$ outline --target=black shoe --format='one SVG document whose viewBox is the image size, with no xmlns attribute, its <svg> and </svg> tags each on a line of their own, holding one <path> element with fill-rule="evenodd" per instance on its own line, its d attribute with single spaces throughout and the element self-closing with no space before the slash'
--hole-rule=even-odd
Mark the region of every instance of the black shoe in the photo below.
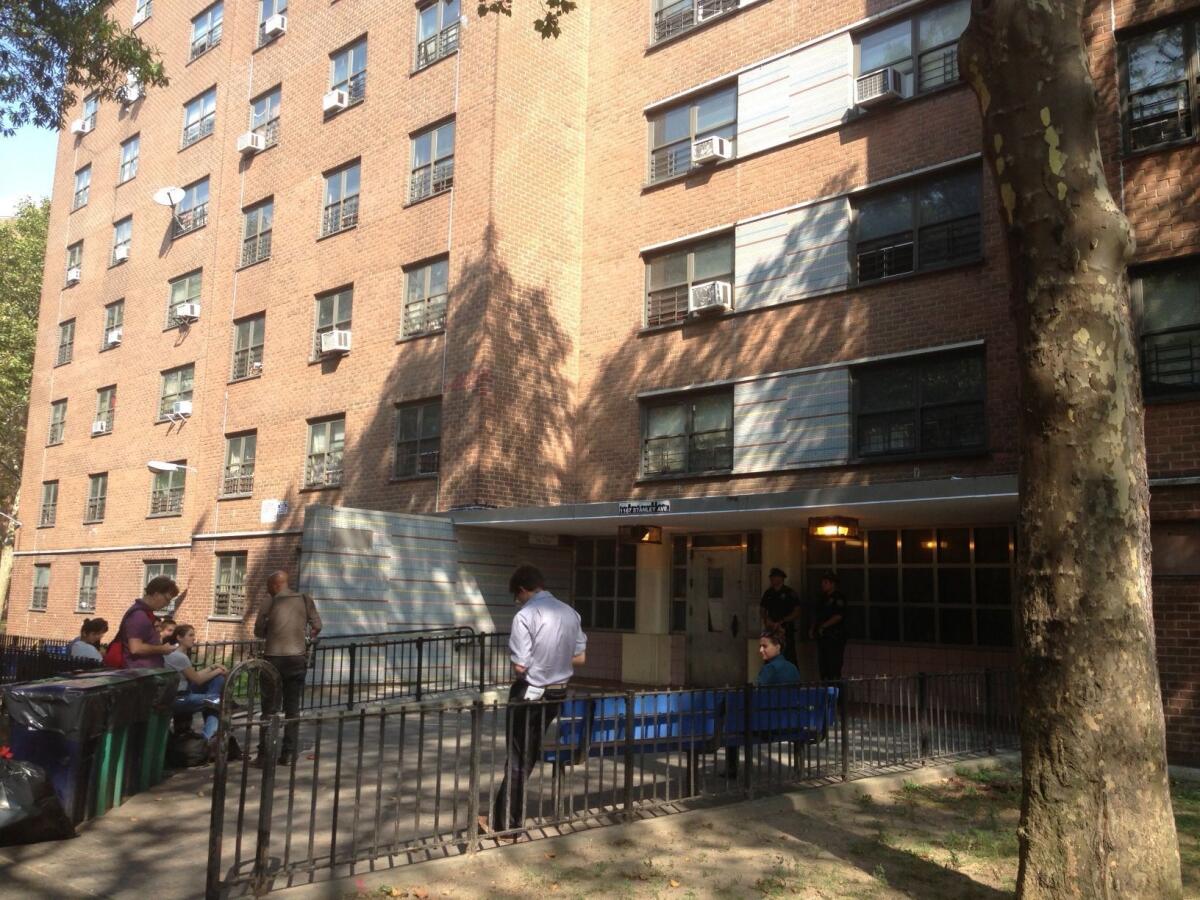
<svg viewBox="0 0 1200 900">
<path fill-rule="evenodd" d="M 297 757 L 294 752 L 286 752 L 281 753 L 278 759 L 278 764 L 282 766 L 289 767 L 293 766 L 296 763 Z"/>
<path fill-rule="evenodd" d="M 263 769 L 266 767 L 266 758 L 262 752 L 260 751 L 249 764 L 252 768 Z"/>
</svg>

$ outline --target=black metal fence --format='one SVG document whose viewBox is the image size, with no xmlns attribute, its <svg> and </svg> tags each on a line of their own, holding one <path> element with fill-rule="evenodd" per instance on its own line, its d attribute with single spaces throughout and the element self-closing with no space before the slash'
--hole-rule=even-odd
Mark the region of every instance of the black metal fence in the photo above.
<svg viewBox="0 0 1200 900">
<path fill-rule="evenodd" d="M 239 888 L 257 893 L 331 877 L 475 851 L 502 836 L 507 823 L 493 818 L 487 830 L 479 824 L 499 792 L 510 801 L 515 789 L 509 749 L 515 721 L 527 747 L 545 732 L 537 753 L 531 752 L 525 783 L 524 819 L 517 831 L 557 831 L 679 811 L 699 801 L 747 798 L 804 784 L 841 780 L 1017 746 L 1015 678 L 1011 671 L 850 679 L 834 684 L 602 693 L 514 706 L 483 702 L 413 705 L 311 714 L 298 718 L 300 752 L 290 765 L 258 770 L 230 765 L 221 753 L 215 772 L 207 897 L 213 898 Z M 264 722 L 250 719 L 221 723 L 247 750 L 264 737 L 267 757 L 273 759 L 289 720 L 277 715 Z"/>
<path fill-rule="evenodd" d="M 0 684 L 10 684 L 50 677 L 74 671 L 98 668 L 101 662 L 69 656 L 69 641 L 44 639 L 19 636 L 0 635 Z"/>
</svg>

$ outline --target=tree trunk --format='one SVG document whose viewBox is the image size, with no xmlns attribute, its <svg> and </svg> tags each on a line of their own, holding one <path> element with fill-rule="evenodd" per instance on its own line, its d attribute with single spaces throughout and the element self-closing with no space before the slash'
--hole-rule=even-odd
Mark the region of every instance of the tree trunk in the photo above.
<svg viewBox="0 0 1200 900">
<path fill-rule="evenodd" d="M 1106 186 L 1096 126 L 1096 98 L 1082 37 L 1083 0 L 973 0 L 972 20 L 960 46 L 962 69 L 979 100 L 984 122 L 984 144 L 1005 216 L 1018 338 L 1021 400 L 1019 545 L 1021 718 L 1023 781 L 1018 897 L 1169 898 L 1181 896 L 1180 866 L 1166 768 L 1163 713 L 1156 664 L 1150 593 L 1148 490 L 1138 361 L 1131 321 L 1126 264 L 1132 250 L 1132 232 Z"/>
</svg>

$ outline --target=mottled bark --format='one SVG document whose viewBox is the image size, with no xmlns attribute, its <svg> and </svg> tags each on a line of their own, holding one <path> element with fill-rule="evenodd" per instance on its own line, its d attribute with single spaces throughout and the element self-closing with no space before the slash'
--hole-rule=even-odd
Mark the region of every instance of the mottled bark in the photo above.
<svg viewBox="0 0 1200 900">
<path fill-rule="evenodd" d="M 1133 244 L 1129 225 L 1110 194 L 1102 168 L 1096 124 L 1097 103 L 1082 39 L 1082 0 L 973 0 L 972 21 L 960 47 L 962 68 L 978 97 L 984 120 L 984 143 L 1006 219 L 1019 350 L 1021 413 L 1019 548 L 1023 788 L 1018 896 L 1026 898 L 1168 898 L 1181 896 L 1180 867 L 1166 770 L 1163 714 L 1157 673 L 1150 596 L 1148 497 L 1141 394 L 1126 268 Z"/>
</svg>

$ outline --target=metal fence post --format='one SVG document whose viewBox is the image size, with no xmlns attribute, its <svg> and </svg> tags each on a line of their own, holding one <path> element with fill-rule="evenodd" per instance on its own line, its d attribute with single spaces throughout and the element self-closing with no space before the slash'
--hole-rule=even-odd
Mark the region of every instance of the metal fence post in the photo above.
<svg viewBox="0 0 1200 900">
<path fill-rule="evenodd" d="M 355 701 L 356 671 L 357 661 L 357 644 L 349 644 L 349 667 L 348 690 L 347 709 L 353 709 Z"/>
<path fill-rule="evenodd" d="M 742 791 L 748 798 L 751 794 L 752 788 L 752 775 L 751 770 L 753 754 L 752 704 L 755 699 L 754 688 L 749 682 L 743 686 L 743 722 L 744 762 L 741 773 Z"/>
<path fill-rule="evenodd" d="M 481 694 L 485 691 L 486 670 L 486 649 L 485 644 L 486 636 L 481 633 L 478 637 L 479 652 L 478 657 L 478 688 Z"/>
<path fill-rule="evenodd" d="M 417 665 L 416 672 L 417 678 L 415 699 L 419 701 L 422 699 L 424 673 L 423 675 L 424 663 L 423 654 L 424 642 L 424 638 L 418 638 L 416 643 L 417 655 Z"/>
<path fill-rule="evenodd" d="M 986 668 L 983 673 L 984 683 L 984 716 L 987 753 L 995 754 L 996 744 L 995 737 L 993 696 L 994 687 L 992 670 Z"/>
<path fill-rule="evenodd" d="M 633 767 L 634 755 L 634 692 L 628 691 L 625 695 L 625 725 L 624 748 L 624 784 L 623 809 L 625 821 L 633 821 L 633 792 L 634 772 Z"/>
<path fill-rule="evenodd" d="M 849 715 L 850 705 L 847 698 L 847 682 L 843 681 L 838 683 L 838 697 L 836 706 L 839 720 L 839 725 L 841 764 L 841 773 L 842 781 L 847 781 L 849 777 Z"/>
<path fill-rule="evenodd" d="M 467 831 L 467 849 L 470 854 L 479 851 L 479 823 L 480 807 L 479 800 L 482 738 L 481 734 L 483 706 L 482 700 L 476 700 L 471 707 L 471 744 L 469 760 L 469 779 L 467 805 L 468 826 Z"/>
<path fill-rule="evenodd" d="M 918 693 L 917 698 L 917 710 L 919 737 L 919 752 L 922 764 L 928 758 L 930 750 L 930 727 L 928 703 L 928 682 L 927 673 L 919 672 L 917 678 Z"/>
<path fill-rule="evenodd" d="M 270 840 L 276 765 L 269 764 L 278 758 L 279 737 L 283 715 L 279 713 L 273 713 L 268 722 L 266 732 L 266 759 L 269 763 L 264 766 L 260 794 L 260 800 L 255 855 L 251 884 L 254 895 L 259 896 L 269 893 L 271 878 L 269 873 L 270 857 Z"/>
</svg>

